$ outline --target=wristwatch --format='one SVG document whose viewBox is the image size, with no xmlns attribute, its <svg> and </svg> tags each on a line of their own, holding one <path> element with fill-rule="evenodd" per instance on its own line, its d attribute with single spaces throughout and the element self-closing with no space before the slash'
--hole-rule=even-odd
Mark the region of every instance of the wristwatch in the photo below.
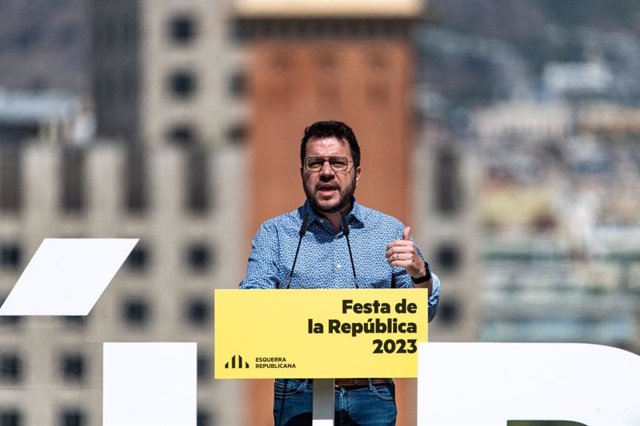
<svg viewBox="0 0 640 426">
<path fill-rule="evenodd" d="M 431 278 L 431 273 L 429 265 L 425 260 L 424 264 L 425 266 L 426 274 L 422 277 L 417 278 L 411 277 L 411 279 L 414 284 L 418 284 L 428 282 Z"/>
</svg>

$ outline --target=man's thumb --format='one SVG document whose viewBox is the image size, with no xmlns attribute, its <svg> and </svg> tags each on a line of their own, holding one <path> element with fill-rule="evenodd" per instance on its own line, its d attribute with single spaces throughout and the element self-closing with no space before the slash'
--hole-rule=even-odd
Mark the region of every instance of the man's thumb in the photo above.
<svg viewBox="0 0 640 426">
<path fill-rule="evenodd" d="M 411 228 L 410 226 L 406 226 L 403 231 L 403 240 L 409 240 L 410 238 L 410 234 Z"/>
</svg>

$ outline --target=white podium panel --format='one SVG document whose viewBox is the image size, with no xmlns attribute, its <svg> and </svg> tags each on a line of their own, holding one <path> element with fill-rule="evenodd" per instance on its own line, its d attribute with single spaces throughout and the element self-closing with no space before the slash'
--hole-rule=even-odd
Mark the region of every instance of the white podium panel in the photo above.
<svg viewBox="0 0 640 426">
<path fill-rule="evenodd" d="M 506 425 L 508 420 L 561 420 L 579 422 L 591 426 L 625 426 L 640 425 L 640 356 L 613 347 L 585 344 L 541 343 L 430 343 L 419 343 L 418 358 L 418 424 L 422 426 L 469 425 Z"/>
<path fill-rule="evenodd" d="M 87 316 L 119 269 L 139 239 L 92 238 L 82 239 L 56 239 L 48 238 L 43 241 L 25 269 L 0 309 L 0 315 L 14 315 Z"/>
<path fill-rule="evenodd" d="M 103 426 L 196 426 L 197 416 L 197 343 L 105 343 L 103 349 L 104 358 L 103 365 Z"/>
</svg>

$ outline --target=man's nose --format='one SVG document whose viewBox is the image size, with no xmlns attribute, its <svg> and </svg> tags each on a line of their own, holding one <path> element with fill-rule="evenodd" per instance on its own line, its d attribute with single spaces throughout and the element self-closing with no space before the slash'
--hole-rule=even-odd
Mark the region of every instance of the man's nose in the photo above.
<svg viewBox="0 0 640 426">
<path fill-rule="evenodd" d="M 329 161 L 324 161 L 321 170 L 321 174 L 324 175 L 333 175 L 334 173 L 333 169 L 332 169 L 330 164 Z"/>
</svg>

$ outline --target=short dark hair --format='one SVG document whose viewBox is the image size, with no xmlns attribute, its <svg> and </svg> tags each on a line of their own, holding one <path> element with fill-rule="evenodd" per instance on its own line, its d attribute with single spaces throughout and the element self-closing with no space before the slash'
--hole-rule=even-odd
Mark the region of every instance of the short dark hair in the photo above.
<svg viewBox="0 0 640 426">
<path fill-rule="evenodd" d="M 334 137 L 340 140 L 348 142 L 355 167 L 360 166 L 360 149 L 355 135 L 351 128 L 343 122 L 330 120 L 332 121 L 319 121 L 312 124 L 305 129 L 300 148 L 300 154 L 301 164 L 304 163 L 304 159 L 306 155 L 306 146 L 308 141 L 312 139 L 317 139 L 330 138 Z"/>
</svg>

